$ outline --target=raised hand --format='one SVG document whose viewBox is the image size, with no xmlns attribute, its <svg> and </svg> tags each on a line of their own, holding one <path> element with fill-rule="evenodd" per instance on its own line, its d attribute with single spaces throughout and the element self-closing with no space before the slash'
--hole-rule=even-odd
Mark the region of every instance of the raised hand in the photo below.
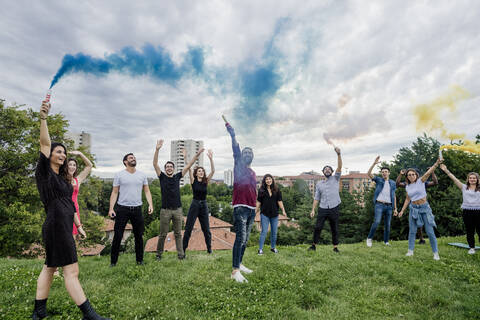
<svg viewBox="0 0 480 320">
<path fill-rule="evenodd" d="M 227 129 L 227 130 L 231 137 L 234 137 L 235 136 L 235 132 L 233 127 L 228 123 L 225 124 L 225 125 Z"/>
<path fill-rule="evenodd" d="M 406 171 L 406 169 L 401 169 L 400 171 L 400 175 L 405 175 Z"/>
<path fill-rule="evenodd" d="M 375 165 L 379 163 L 380 163 L 380 156 L 377 156 L 374 161 L 374 163 Z"/>
<path fill-rule="evenodd" d="M 444 171 L 447 171 L 448 170 L 445 164 L 441 163 L 443 164 L 440 164 L 440 169 Z"/>
<path fill-rule="evenodd" d="M 185 162 L 187 158 L 187 153 L 186 148 L 183 148 L 182 150 L 182 154 L 184 158 Z"/>
<path fill-rule="evenodd" d="M 335 147 L 334 149 L 338 156 L 339 154 L 340 156 L 341 151 L 339 147 Z"/>
<path fill-rule="evenodd" d="M 211 149 L 210 148 L 207 152 L 207 155 L 210 160 L 213 158 L 213 153 Z"/>
<path fill-rule="evenodd" d="M 198 152 L 197 155 L 200 155 L 203 151 L 204 153 L 205 148 L 201 148 Z"/>
<path fill-rule="evenodd" d="M 47 118 L 49 111 L 51 107 L 51 104 L 44 101 L 43 100 L 40 110 L 40 118 Z"/>
<path fill-rule="evenodd" d="M 156 149 L 159 150 L 163 145 L 164 141 L 163 139 L 159 139 L 158 141 L 157 139 Z"/>
</svg>

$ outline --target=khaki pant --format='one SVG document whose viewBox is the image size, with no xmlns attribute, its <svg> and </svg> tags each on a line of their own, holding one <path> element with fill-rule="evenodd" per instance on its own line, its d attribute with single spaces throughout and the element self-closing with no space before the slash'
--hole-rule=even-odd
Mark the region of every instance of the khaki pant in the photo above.
<svg viewBox="0 0 480 320">
<path fill-rule="evenodd" d="M 169 209 L 161 209 L 160 216 L 160 232 L 157 245 L 157 256 L 161 256 L 164 250 L 164 245 L 167 234 L 169 230 L 170 220 L 174 221 L 173 222 L 173 228 L 175 239 L 176 246 L 178 257 L 183 257 L 184 253 L 182 245 L 182 236 L 181 234 L 183 218 L 183 212 L 181 207 L 173 210 Z"/>
</svg>

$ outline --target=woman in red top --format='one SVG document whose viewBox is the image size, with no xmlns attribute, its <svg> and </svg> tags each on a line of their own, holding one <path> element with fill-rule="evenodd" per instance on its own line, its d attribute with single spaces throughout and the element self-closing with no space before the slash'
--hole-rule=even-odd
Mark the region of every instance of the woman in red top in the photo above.
<svg viewBox="0 0 480 320">
<path fill-rule="evenodd" d="M 71 182 L 73 187 L 72 202 L 73 200 L 76 210 L 76 214 L 80 222 L 80 217 L 78 201 L 78 197 L 79 189 L 81 184 L 88 176 L 93 166 L 92 162 L 80 151 L 70 151 L 69 154 L 72 155 L 80 156 L 85 164 L 85 168 L 78 175 L 78 161 L 74 158 L 70 158 L 68 161 L 68 175 L 72 178 Z M 74 223 L 73 230 L 72 234 L 75 236 L 79 233 Z"/>
</svg>

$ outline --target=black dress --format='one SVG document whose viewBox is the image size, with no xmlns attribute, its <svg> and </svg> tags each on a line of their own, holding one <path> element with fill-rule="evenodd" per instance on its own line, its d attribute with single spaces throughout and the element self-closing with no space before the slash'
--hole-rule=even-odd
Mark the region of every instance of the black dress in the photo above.
<svg viewBox="0 0 480 320">
<path fill-rule="evenodd" d="M 45 264 L 49 267 L 56 267 L 68 265 L 78 261 L 75 243 L 72 233 L 74 216 L 76 210 L 72 200 L 73 186 L 61 176 L 57 174 L 51 169 L 49 159 L 40 151 L 40 157 L 36 169 L 35 175 L 40 198 L 44 206 L 46 213 L 46 219 L 42 227 L 42 235 L 46 253 L 46 259 Z"/>
</svg>

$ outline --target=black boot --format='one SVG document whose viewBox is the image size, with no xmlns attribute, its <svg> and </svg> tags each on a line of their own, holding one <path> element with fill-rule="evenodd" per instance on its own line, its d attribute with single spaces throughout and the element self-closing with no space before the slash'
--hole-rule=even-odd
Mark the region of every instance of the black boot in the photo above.
<svg viewBox="0 0 480 320">
<path fill-rule="evenodd" d="M 38 320 L 47 317 L 46 309 L 46 305 L 47 299 L 39 300 L 35 299 L 34 312 L 33 310 L 32 319 L 34 320 Z"/>
<path fill-rule="evenodd" d="M 112 320 L 109 318 L 104 318 L 97 314 L 91 305 L 88 299 L 83 303 L 79 307 L 83 314 L 83 320 Z"/>
</svg>

